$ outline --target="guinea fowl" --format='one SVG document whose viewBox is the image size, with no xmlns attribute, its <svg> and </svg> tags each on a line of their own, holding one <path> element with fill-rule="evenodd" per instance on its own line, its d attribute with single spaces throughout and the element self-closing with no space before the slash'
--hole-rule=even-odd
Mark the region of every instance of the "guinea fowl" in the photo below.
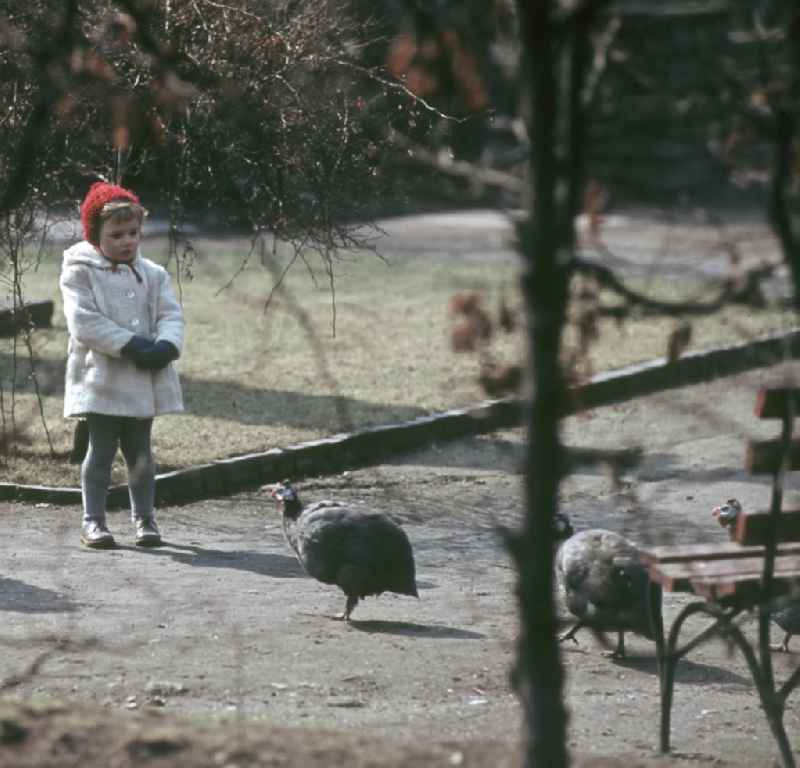
<svg viewBox="0 0 800 768">
<path fill-rule="evenodd" d="M 353 610 L 361 598 L 372 595 L 378 595 L 386 591 L 418 597 L 415 579 L 415 564 L 411 545 L 403 529 L 384 514 L 358 510 L 335 501 L 325 500 L 303 507 L 296 490 L 285 480 L 270 489 L 272 497 L 277 499 L 282 516 L 283 530 L 287 541 L 308 574 L 318 581 L 339 586 L 347 597 L 344 612 L 339 618 L 349 621 Z"/>
<path fill-rule="evenodd" d="M 785 632 L 783 641 L 778 645 L 770 646 L 774 650 L 788 652 L 790 639 L 795 634 L 800 634 L 800 597 L 795 597 L 782 601 L 782 606 L 770 611 L 770 618 Z M 725 503 L 713 509 L 712 514 L 718 521 L 720 525 L 728 530 L 730 538 L 734 539 L 738 516 L 742 511 L 741 503 L 736 499 L 728 499 Z"/>
<path fill-rule="evenodd" d="M 639 552 L 635 545 L 619 534 L 604 529 L 590 529 L 575 534 L 561 544 L 555 560 L 557 582 L 564 595 L 567 607 L 578 620 L 570 630 L 560 637 L 560 641 L 571 639 L 576 642 L 575 635 L 584 626 L 599 632 L 618 632 L 617 647 L 612 654 L 612 658 L 625 658 L 624 632 L 632 631 L 654 640 L 654 634 L 648 606 L 650 582 L 646 568 L 641 562 Z M 655 587 L 654 595 L 657 599 L 656 609 L 660 609 L 660 589 Z"/>
</svg>

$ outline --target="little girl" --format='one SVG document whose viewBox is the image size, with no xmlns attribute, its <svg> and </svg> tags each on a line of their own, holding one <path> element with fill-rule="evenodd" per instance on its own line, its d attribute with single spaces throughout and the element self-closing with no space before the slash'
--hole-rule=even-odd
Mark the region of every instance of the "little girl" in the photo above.
<svg viewBox="0 0 800 768">
<path fill-rule="evenodd" d="M 172 291 L 167 270 L 142 256 L 139 250 L 142 223 L 146 214 L 135 193 L 120 186 L 99 182 L 92 185 L 80 208 L 84 239 L 64 252 L 60 284 L 69 336 L 64 409 L 65 416 L 86 418 L 89 432 L 89 447 L 81 468 L 83 515 L 81 541 L 86 547 L 103 548 L 116 546 L 106 524 L 106 498 L 114 458 L 119 446 L 127 466 L 131 510 L 137 546 L 158 546 L 162 541 L 154 516 L 155 467 L 151 451 L 151 429 L 154 416 L 183 410 L 181 385 L 172 361 L 178 358 L 182 349 L 184 324 L 181 307 Z"/>
</svg>

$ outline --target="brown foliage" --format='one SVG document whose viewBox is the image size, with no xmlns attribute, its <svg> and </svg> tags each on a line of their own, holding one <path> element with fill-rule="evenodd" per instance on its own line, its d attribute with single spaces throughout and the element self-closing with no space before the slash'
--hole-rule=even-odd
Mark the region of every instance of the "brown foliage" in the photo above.
<svg viewBox="0 0 800 768">
<path fill-rule="evenodd" d="M 523 369 L 521 365 L 504 363 L 486 363 L 480 368 L 479 381 L 486 393 L 492 397 L 501 397 L 518 394 L 522 386 L 523 380 Z"/>
<path fill-rule="evenodd" d="M 41 176 L 49 175 L 49 186 L 74 205 L 96 177 L 115 177 L 142 192 L 153 205 L 164 203 L 174 210 L 190 205 L 196 209 L 213 208 L 255 228 L 271 228 L 286 238 L 322 243 L 328 248 L 351 242 L 345 222 L 365 218 L 386 187 L 381 172 L 381 158 L 391 152 L 378 116 L 391 84 L 384 73 L 361 66 L 358 54 L 372 33 L 367 23 L 356 20 L 340 6 L 321 0 L 224 3 L 198 3 L 188 0 L 148 4 L 91 0 L 73 6 L 77 17 L 67 20 L 60 5 L 46 0 L 33 0 L 12 14 L 0 10 L 0 25 L 10 29 L 0 40 L 0 99 L 15 106 L 16 121 L 0 119 L 0 161 L 0 185 L 16 157 L 38 102 L 40 131 L 28 180 L 41 188 Z M 63 47 L 46 60 L 42 53 L 54 47 L 51 37 L 64 19 Z"/>
<path fill-rule="evenodd" d="M 487 312 L 482 308 L 480 295 L 475 292 L 464 292 L 454 295 L 449 302 L 449 314 L 458 319 L 451 332 L 451 344 L 454 351 L 459 352 L 474 352 L 491 339 L 493 331 L 493 324 Z"/>
<path fill-rule="evenodd" d="M 431 27 L 416 36 L 406 33 L 397 34 L 390 47 L 387 56 L 387 66 L 394 76 L 405 81 L 410 90 L 419 96 L 427 97 L 448 92 L 451 85 L 454 92 L 448 95 L 458 97 L 467 111 L 476 112 L 483 110 L 488 106 L 487 86 L 482 75 L 478 58 L 459 31 L 451 28 L 441 29 Z"/>
</svg>

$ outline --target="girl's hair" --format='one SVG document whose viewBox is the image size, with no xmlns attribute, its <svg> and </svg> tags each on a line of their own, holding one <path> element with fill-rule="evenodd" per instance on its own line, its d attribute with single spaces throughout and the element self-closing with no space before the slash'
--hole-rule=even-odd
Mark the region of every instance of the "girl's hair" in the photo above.
<svg viewBox="0 0 800 768">
<path fill-rule="evenodd" d="M 124 221 L 135 217 L 141 222 L 146 215 L 146 211 L 141 205 L 138 197 L 131 191 L 123 187 L 105 182 L 97 182 L 92 185 L 83 202 L 80 209 L 85 239 L 94 245 L 98 245 L 100 236 L 100 229 L 103 222 L 111 219 Z"/>
<path fill-rule="evenodd" d="M 141 223 L 144 219 L 146 215 L 145 209 L 137 203 L 134 203 L 126 199 L 127 200 L 112 200 L 104 205 L 97 216 L 98 221 L 97 226 L 97 236 L 99 241 L 100 231 L 103 223 L 108 221 L 119 222 L 125 222 L 136 218 Z"/>
</svg>

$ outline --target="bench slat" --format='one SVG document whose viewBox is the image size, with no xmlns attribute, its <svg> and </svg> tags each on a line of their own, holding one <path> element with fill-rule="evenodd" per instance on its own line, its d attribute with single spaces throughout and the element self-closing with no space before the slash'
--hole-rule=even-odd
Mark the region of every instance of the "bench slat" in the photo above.
<svg viewBox="0 0 800 768">
<path fill-rule="evenodd" d="M 745 546 L 733 541 L 682 545 L 671 545 L 651 547 L 640 551 L 641 560 L 646 564 L 656 564 L 677 563 L 698 560 L 712 560 L 760 556 L 763 552 L 763 546 Z M 800 554 L 800 543 L 780 544 L 778 550 L 779 554 Z"/>
<path fill-rule="evenodd" d="M 691 588 L 694 593 L 708 600 L 719 602 L 729 600 L 735 600 L 738 605 L 744 607 L 755 606 L 760 600 L 761 594 L 760 583 L 752 581 L 732 581 L 721 583 L 710 581 L 696 580 L 691 583 Z M 775 582 L 776 592 L 777 588 L 782 582 Z"/>
<path fill-rule="evenodd" d="M 742 582 L 732 581 L 724 583 L 708 582 L 701 580 L 693 580 L 690 587 L 694 593 L 711 601 L 722 601 L 728 599 L 735 598 L 738 603 L 745 603 L 749 605 L 757 603 L 759 598 L 759 585 L 751 581 Z"/>
<path fill-rule="evenodd" d="M 747 446 L 745 460 L 745 469 L 752 474 L 773 474 L 778 471 L 783 457 L 781 439 L 759 441 L 749 440 Z M 789 470 L 795 470 L 800 469 L 800 440 L 792 439 L 789 454 Z"/>
<path fill-rule="evenodd" d="M 720 578 L 750 575 L 760 577 L 763 569 L 763 557 L 731 558 L 670 563 L 656 567 L 663 570 L 698 577 L 707 577 Z M 794 575 L 795 570 L 800 576 L 800 555 L 795 553 L 791 554 L 780 553 L 775 559 L 775 573 L 783 575 Z"/>
<path fill-rule="evenodd" d="M 756 398 L 755 415 L 760 419 L 782 418 L 786 412 L 787 404 L 791 403 L 792 413 L 796 416 L 800 416 L 800 389 L 794 388 L 770 388 L 759 391 Z"/>
<path fill-rule="evenodd" d="M 691 581 L 691 588 L 694 593 L 712 600 L 719 600 L 734 597 L 741 603 L 745 602 L 754 605 L 762 601 L 761 584 L 760 580 L 755 579 L 744 577 L 734 577 L 724 582 L 719 582 L 713 579 L 706 580 L 698 579 Z M 787 594 L 796 589 L 797 577 L 789 577 L 785 579 L 779 579 L 773 582 L 772 597 L 776 598 Z"/>
<path fill-rule="evenodd" d="M 734 558 L 651 564 L 649 568 L 650 578 L 668 591 L 689 591 L 696 582 L 702 582 L 719 586 L 730 582 L 756 583 L 761 580 L 763 569 L 763 557 Z M 800 578 L 800 554 L 776 556 L 774 575 L 778 579 Z"/>
<path fill-rule="evenodd" d="M 747 546 L 762 546 L 766 544 L 770 513 L 766 510 L 757 512 L 743 513 L 738 516 L 735 538 L 738 543 Z M 785 510 L 780 513 L 777 522 L 776 538 L 780 542 L 800 542 L 800 510 Z"/>
</svg>

